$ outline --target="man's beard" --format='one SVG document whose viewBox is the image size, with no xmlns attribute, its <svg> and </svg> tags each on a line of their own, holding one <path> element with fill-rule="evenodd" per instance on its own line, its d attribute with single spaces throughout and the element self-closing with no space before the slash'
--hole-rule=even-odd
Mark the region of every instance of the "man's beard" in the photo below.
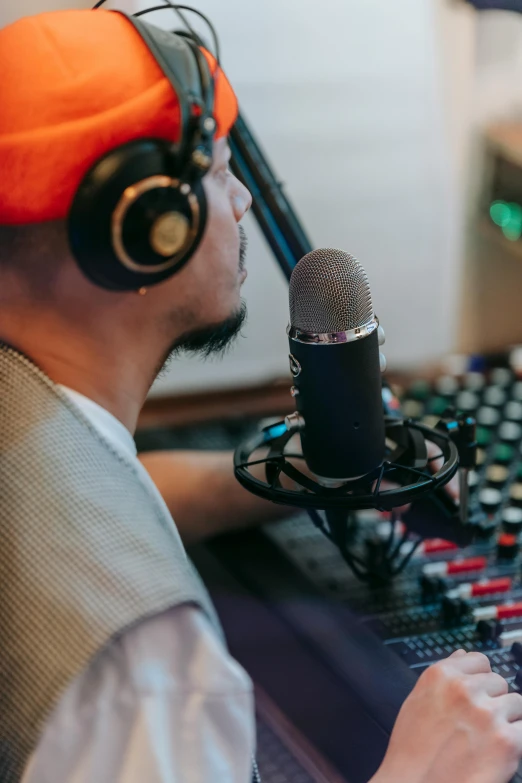
<svg viewBox="0 0 522 783">
<path fill-rule="evenodd" d="M 225 353 L 239 335 L 247 317 L 247 307 L 243 300 L 238 310 L 225 320 L 220 323 L 192 330 L 181 335 L 171 347 L 161 369 L 158 374 L 160 376 L 164 375 L 168 368 L 172 359 L 184 354 L 197 355 L 207 358 Z M 245 265 L 248 240 L 243 227 L 239 224 L 240 246 L 238 271 L 243 271 Z"/>
<path fill-rule="evenodd" d="M 246 320 L 247 314 L 246 304 L 242 301 L 238 310 L 228 318 L 220 323 L 193 330 L 181 336 L 172 347 L 169 358 L 184 354 L 196 354 L 206 358 L 215 355 L 224 354 L 238 336 Z"/>
</svg>

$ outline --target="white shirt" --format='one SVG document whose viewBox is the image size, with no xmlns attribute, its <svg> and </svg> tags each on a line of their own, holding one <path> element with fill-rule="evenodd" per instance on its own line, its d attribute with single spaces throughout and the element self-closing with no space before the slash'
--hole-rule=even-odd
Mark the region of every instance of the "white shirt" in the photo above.
<svg viewBox="0 0 522 783">
<path fill-rule="evenodd" d="M 192 606 L 180 606 L 142 621 L 94 658 L 86 669 L 68 687 L 48 721 L 23 776 L 22 783 L 250 783 L 255 745 L 255 728 L 252 684 L 246 673 L 226 652 L 204 612 Z M 114 448 L 136 461 L 141 479 L 158 498 L 158 502 L 164 502 L 148 473 L 138 460 L 134 441 L 128 430 L 113 415 L 79 393 L 61 388 Z"/>
</svg>

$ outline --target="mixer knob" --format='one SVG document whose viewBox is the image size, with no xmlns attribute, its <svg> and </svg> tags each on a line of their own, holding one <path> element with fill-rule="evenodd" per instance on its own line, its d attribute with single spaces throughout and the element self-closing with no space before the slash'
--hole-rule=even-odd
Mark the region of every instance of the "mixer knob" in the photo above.
<svg viewBox="0 0 522 783">
<path fill-rule="evenodd" d="M 500 440 L 508 442 L 515 442 L 519 440 L 522 436 L 522 430 L 519 424 L 515 422 L 511 421 L 505 421 L 500 425 L 498 433 Z"/>
<path fill-rule="evenodd" d="M 484 394 L 483 400 L 485 405 L 490 406 L 496 408 L 500 407 L 504 405 L 506 401 L 506 392 L 501 387 L 497 386 L 492 386 L 487 388 Z"/>
<path fill-rule="evenodd" d="M 418 380 L 412 384 L 408 391 L 408 396 L 414 399 L 422 402 L 426 400 L 430 396 L 431 390 L 430 384 L 424 380 Z"/>
<path fill-rule="evenodd" d="M 508 368 L 503 367 L 499 367 L 494 369 L 491 373 L 491 383 L 501 387 L 505 387 L 510 385 L 513 379 L 513 375 L 512 371 Z"/>
<path fill-rule="evenodd" d="M 504 464 L 508 464 L 513 460 L 514 452 L 513 447 L 505 443 L 500 443 L 495 447 L 494 454 L 494 461 L 498 463 Z"/>
<path fill-rule="evenodd" d="M 505 410 L 505 416 L 509 421 L 518 422 L 522 422 L 522 403 L 517 401 L 511 401 L 506 404 Z"/>
<path fill-rule="evenodd" d="M 477 422 L 480 426 L 487 427 L 495 427 L 499 424 L 501 416 L 500 412 L 496 408 L 483 406 L 479 409 L 477 415 Z"/>
<path fill-rule="evenodd" d="M 518 482 L 512 485 L 510 489 L 510 498 L 512 505 L 518 507 L 522 507 L 522 483 Z"/>
<path fill-rule="evenodd" d="M 485 376 L 481 373 L 477 372 L 470 372 L 465 375 L 464 382 L 464 387 L 469 390 L 477 392 L 482 390 L 486 384 Z"/>
<path fill-rule="evenodd" d="M 478 409 L 480 402 L 478 396 L 474 393 L 468 390 L 467 390 L 460 393 L 457 397 L 455 403 L 457 410 L 461 411 L 465 413 L 473 412 Z"/>
<path fill-rule="evenodd" d="M 496 487 L 500 487 L 505 484 L 509 476 L 509 472 L 508 468 L 503 465 L 495 464 L 491 464 L 487 469 L 486 474 L 486 478 L 490 486 Z"/>
<path fill-rule="evenodd" d="M 488 514 L 495 513 L 502 503 L 502 496 L 499 490 L 492 488 L 485 488 L 479 492 L 479 499 L 483 508 Z"/>
<path fill-rule="evenodd" d="M 513 400 L 515 400 L 522 401 L 522 381 L 517 381 L 513 386 L 511 393 L 511 396 Z"/>
<path fill-rule="evenodd" d="M 405 418 L 413 419 L 417 419 L 421 418 L 424 412 L 424 407 L 423 403 L 416 399 L 407 399 L 403 404 L 402 408 L 402 412 Z"/>
<path fill-rule="evenodd" d="M 476 434 L 476 439 L 478 446 L 483 447 L 487 447 L 491 442 L 492 438 L 492 434 L 493 434 L 491 430 L 484 427 L 477 427 Z"/>
<path fill-rule="evenodd" d="M 514 506 L 507 506 L 502 512 L 502 525 L 505 532 L 514 535 L 518 535 L 522 530 L 522 508 Z"/>
<path fill-rule="evenodd" d="M 428 412 L 432 415 L 438 416 L 442 416 L 446 411 L 448 407 L 448 400 L 441 396 L 436 396 L 431 399 L 429 403 L 427 408 Z"/>
<path fill-rule="evenodd" d="M 506 560 L 512 560 L 516 558 L 519 548 L 517 536 L 510 533 L 503 533 L 498 537 L 497 548 L 497 555 L 499 559 Z"/>
<path fill-rule="evenodd" d="M 435 387 L 438 394 L 444 397 L 452 397 L 459 392 L 459 384 L 456 378 L 449 375 L 439 377 L 435 383 Z"/>
</svg>

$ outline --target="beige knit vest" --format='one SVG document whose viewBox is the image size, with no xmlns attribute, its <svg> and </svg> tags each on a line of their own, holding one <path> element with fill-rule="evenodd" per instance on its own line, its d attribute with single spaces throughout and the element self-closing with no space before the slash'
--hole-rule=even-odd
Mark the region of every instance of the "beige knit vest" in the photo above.
<svg viewBox="0 0 522 783">
<path fill-rule="evenodd" d="M 217 624 L 208 595 L 186 555 L 170 517 L 140 480 L 134 464 L 115 452 L 59 389 L 25 357 L 0 343 L 0 783 L 18 783 L 45 722 L 71 680 L 83 670 L 93 656 L 122 631 L 147 616 L 189 601 L 201 606 Z"/>
</svg>

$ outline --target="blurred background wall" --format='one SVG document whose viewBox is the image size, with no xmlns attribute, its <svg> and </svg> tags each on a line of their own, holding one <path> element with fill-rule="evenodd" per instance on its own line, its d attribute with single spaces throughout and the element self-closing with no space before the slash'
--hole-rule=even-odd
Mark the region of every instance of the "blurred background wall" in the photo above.
<svg viewBox="0 0 522 783">
<path fill-rule="evenodd" d="M 487 122 L 516 112 L 521 97 L 522 55 L 522 17 L 496 11 L 479 15 L 457 0 L 324 0 L 319 6 L 309 0 L 266 0 L 257 4 L 236 0 L 198 0 L 196 5 L 213 19 L 221 38 L 224 65 L 237 92 L 244 113 L 286 187 L 315 246 L 341 247 L 357 256 L 369 274 L 376 310 L 387 333 L 386 356 L 391 367 L 409 367 L 435 359 L 457 347 L 462 294 L 466 286 L 467 229 L 480 163 L 479 129 Z M 180 360 L 155 385 L 154 393 L 255 384 L 287 374 L 286 324 L 288 319 L 287 286 L 252 219 L 244 222 L 250 238 L 249 277 L 243 290 L 251 313 L 244 335 L 223 361 Z M 71 0 L 21 0 L 0 4 L 0 25 L 24 14 L 61 7 L 90 7 L 88 3 Z M 142 0 L 121 0 L 107 5 L 130 11 L 147 6 Z M 170 11 L 149 16 L 158 25 L 178 26 Z"/>
</svg>

